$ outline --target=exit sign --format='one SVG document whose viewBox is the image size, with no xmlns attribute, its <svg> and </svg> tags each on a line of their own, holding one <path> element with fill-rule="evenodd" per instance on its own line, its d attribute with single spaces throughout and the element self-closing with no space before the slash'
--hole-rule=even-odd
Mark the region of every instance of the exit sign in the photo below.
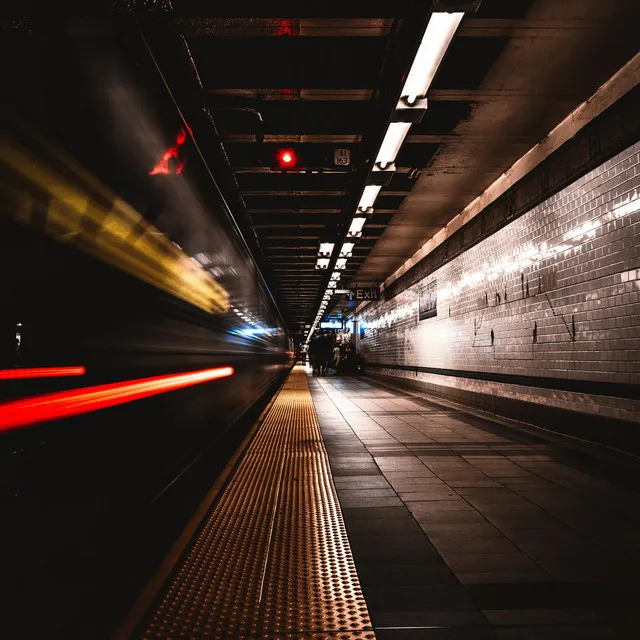
<svg viewBox="0 0 640 640">
<path fill-rule="evenodd" d="M 378 287 L 368 287 L 364 288 L 357 288 L 351 291 L 348 295 L 348 300 L 379 300 L 379 291 Z"/>
</svg>

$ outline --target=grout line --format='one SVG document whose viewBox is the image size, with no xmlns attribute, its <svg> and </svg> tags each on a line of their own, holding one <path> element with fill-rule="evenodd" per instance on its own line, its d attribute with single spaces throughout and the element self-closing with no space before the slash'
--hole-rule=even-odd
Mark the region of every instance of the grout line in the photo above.
<svg viewBox="0 0 640 640">
<path fill-rule="evenodd" d="M 451 407 L 456 411 L 469 414 L 492 421 L 506 427 L 520 430 L 526 433 L 530 431 L 541 431 L 550 436 L 555 436 L 558 441 L 567 440 L 576 441 L 585 444 L 594 446 L 601 449 L 635 459 L 640 461 L 640 456 L 605 444 L 584 439 L 548 429 L 535 424 L 520 421 L 495 414 L 480 409 L 474 408 L 438 397 L 431 398 L 426 400 L 426 393 L 418 391 L 411 391 L 400 388 L 401 392 L 411 396 L 425 400 L 425 401 Z M 393 384 L 380 381 L 381 386 L 390 388 L 394 388 Z M 549 438 L 552 442 L 554 438 Z"/>
<path fill-rule="evenodd" d="M 273 533 L 276 519 L 278 512 L 278 507 L 286 458 L 287 456 L 283 455 L 280 465 L 280 470 L 278 476 L 274 505 L 268 534 L 267 545 L 267 550 L 261 573 L 260 587 L 259 588 L 258 602 L 262 604 L 263 598 L 263 593 L 268 564 L 271 553 Z M 285 451 L 289 439 L 285 440 Z"/>
</svg>

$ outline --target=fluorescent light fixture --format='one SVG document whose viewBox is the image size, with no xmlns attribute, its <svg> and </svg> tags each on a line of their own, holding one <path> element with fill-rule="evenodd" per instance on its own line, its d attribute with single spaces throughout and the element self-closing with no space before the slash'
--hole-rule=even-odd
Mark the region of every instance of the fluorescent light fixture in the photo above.
<svg viewBox="0 0 640 640">
<path fill-rule="evenodd" d="M 341 275 L 339 271 L 334 271 L 331 276 L 331 281 L 335 281 L 339 280 Z"/>
<path fill-rule="evenodd" d="M 411 122 L 393 122 L 388 125 L 388 128 L 382 143 L 375 162 L 381 169 L 385 169 L 389 165 L 393 163 L 411 126 Z M 371 185 L 365 189 L 375 187 L 379 191 L 381 187 L 378 185 Z"/>
<path fill-rule="evenodd" d="M 321 242 L 319 245 L 318 256 L 325 257 L 330 257 L 333 251 L 334 247 L 334 243 L 328 242 Z"/>
<path fill-rule="evenodd" d="M 328 289 L 325 291 L 325 295 L 333 295 L 334 292 L 332 290 Z"/>
<path fill-rule="evenodd" d="M 315 267 L 317 269 L 327 269 L 329 264 L 330 258 L 318 258 Z"/>
<path fill-rule="evenodd" d="M 426 97 L 427 92 L 433 80 L 451 41 L 464 15 L 462 12 L 450 13 L 432 13 L 419 48 L 401 93 L 401 98 L 410 105 L 414 104 L 417 99 Z"/>
<path fill-rule="evenodd" d="M 352 252 L 355 245 L 354 243 L 350 242 L 344 242 L 340 251 L 340 257 L 350 257 L 352 256 Z"/>
<path fill-rule="evenodd" d="M 355 217 L 352 221 L 348 232 L 347 237 L 358 237 L 361 235 L 362 229 L 367 219 L 363 217 Z"/>
<path fill-rule="evenodd" d="M 335 289 L 337 286 L 337 282 L 335 281 L 331 281 L 328 283 L 328 287 L 332 289 Z"/>
<path fill-rule="evenodd" d="M 347 258 L 342 257 L 337 259 L 335 267 L 338 270 L 343 270 L 346 268 Z"/>
<path fill-rule="evenodd" d="M 363 211 L 363 212 L 372 207 L 381 189 L 381 185 L 367 185 L 364 190 L 362 196 L 358 205 L 358 210 Z"/>
</svg>

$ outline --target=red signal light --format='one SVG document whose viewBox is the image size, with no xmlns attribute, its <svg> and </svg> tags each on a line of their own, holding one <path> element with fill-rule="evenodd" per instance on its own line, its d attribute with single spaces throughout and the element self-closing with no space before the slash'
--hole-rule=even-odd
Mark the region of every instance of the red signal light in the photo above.
<svg viewBox="0 0 640 640">
<path fill-rule="evenodd" d="M 292 150 L 280 150 L 278 153 L 278 157 L 279 163 L 281 167 L 290 167 L 295 166 L 296 162 L 296 156 Z"/>
</svg>

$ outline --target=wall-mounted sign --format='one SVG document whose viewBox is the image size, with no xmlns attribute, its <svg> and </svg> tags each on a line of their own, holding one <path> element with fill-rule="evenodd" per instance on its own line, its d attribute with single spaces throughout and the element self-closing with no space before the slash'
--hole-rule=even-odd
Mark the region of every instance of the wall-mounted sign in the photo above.
<svg viewBox="0 0 640 640">
<path fill-rule="evenodd" d="M 339 166 L 350 166 L 350 160 L 351 154 L 350 149 L 334 149 L 334 165 Z"/>
<path fill-rule="evenodd" d="M 342 329 L 342 322 L 340 321 L 328 321 L 324 322 L 320 322 L 320 328 L 323 329 Z"/>
<path fill-rule="evenodd" d="M 357 300 L 361 301 L 368 300 L 379 300 L 379 287 L 367 287 L 365 288 L 356 288 L 347 295 L 347 300 Z"/>
<path fill-rule="evenodd" d="M 433 280 L 420 290 L 419 295 L 419 320 L 423 320 L 437 316 L 437 280 Z"/>
</svg>

